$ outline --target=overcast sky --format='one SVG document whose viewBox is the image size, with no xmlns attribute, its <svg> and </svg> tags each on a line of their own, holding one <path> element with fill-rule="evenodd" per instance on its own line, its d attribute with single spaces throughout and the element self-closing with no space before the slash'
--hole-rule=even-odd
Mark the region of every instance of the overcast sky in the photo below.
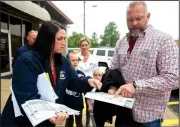
<svg viewBox="0 0 180 127">
<path fill-rule="evenodd" d="M 109 22 L 114 21 L 117 25 L 121 35 L 125 35 L 128 31 L 126 23 L 126 9 L 130 1 L 86 1 L 86 33 L 90 38 L 95 31 L 98 35 L 103 34 L 105 27 Z M 146 2 L 147 4 L 148 10 L 151 14 L 151 18 L 150 19 L 149 24 L 152 24 L 155 28 L 160 30 L 170 35 L 175 39 L 179 39 L 179 2 L 177 1 L 148 1 Z M 69 17 L 74 23 L 74 24 L 69 26 L 68 32 L 69 36 L 74 31 L 83 33 L 83 1 L 53 1 L 53 3 Z M 92 7 L 93 5 L 97 5 L 97 7 Z"/>
</svg>

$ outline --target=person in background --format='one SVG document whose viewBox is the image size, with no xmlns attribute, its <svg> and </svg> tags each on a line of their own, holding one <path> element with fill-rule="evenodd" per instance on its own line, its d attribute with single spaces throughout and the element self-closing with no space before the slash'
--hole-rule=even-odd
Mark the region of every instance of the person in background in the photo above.
<svg viewBox="0 0 180 127">
<path fill-rule="evenodd" d="M 98 67 L 98 61 L 96 61 L 96 60 L 91 54 L 89 51 L 90 46 L 90 42 L 88 38 L 84 37 L 86 38 L 81 38 L 79 42 L 80 49 L 80 53 L 79 51 L 78 55 L 80 59 L 78 67 L 79 70 L 85 73 L 86 76 L 90 76 L 93 77 L 93 72 L 96 67 Z M 90 114 L 88 110 L 88 105 L 86 100 L 85 98 L 86 106 L 86 126 L 89 127 L 90 125 L 89 126 L 90 122 Z"/>
<path fill-rule="evenodd" d="M 26 40 L 27 38 L 27 44 L 24 45 L 17 49 L 16 53 L 16 57 L 15 55 L 12 65 L 13 68 L 14 62 L 15 62 L 17 57 L 24 52 L 30 49 L 30 48 L 34 43 L 36 39 L 38 32 L 33 30 L 32 30 L 30 31 L 29 31 Z"/>
<path fill-rule="evenodd" d="M 103 73 L 100 69 L 100 67 L 96 67 L 98 68 L 95 68 L 93 74 L 93 78 L 98 80 L 101 81 Z M 92 115 L 93 118 L 94 118 L 93 111 L 94 100 L 90 99 L 86 99 L 88 106 L 88 110 Z M 96 124 L 93 126 L 99 126 L 99 122 L 98 124 L 100 118 L 99 117 L 98 121 L 95 122 L 96 121 L 93 119 L 94 121 L 94 122 L 91 122 Z M 97 117 L 96 118 L 97 120 Z"/>
<path fill-rule="evenodd" d="M 132 110 L 133 118 L 137 125 L 130 125 L 133 126 L 160 127 L 161 127 L 161 122 L 165 113 L 166 109 L 172 90 L 179 88 L 179 49 L 176 43 L 172 37 L 156 29 L 151 25 L 148 24 L 150 17 L 146 3 L 143 1 L 132 1 L 127 8 L 126 15 L 127 24 L 129 31 L 127 35 L 118 41 L 115 48 L 115 52 L 112 60 L 110 69 L 118 69 L 122 74 L 125 80 L 125 84 L 119 87 L 115 94 L 130 98 L 135 96 L 135 102 Z M 124 120 L 128 122 L 121 112 L 117 112 L 116 119 L 116 125 L 119 126 L 123 124 Z"/>
<path fill-rule="evenodd" d="M 95 68 L 95 69 L 93 73 L 93 78 L 99 80 L 100 82 L 103 74 L 101 73 L 103 72 L 101 72 L 99 67 Z M 87 101 L 88 106 L 88 110 L 89 112 L 93 112 L 93 106 L 94 100 L 89 99 L 86 99 Z"/>
<path fill-rule="evenodd" d="M 80 114 L 75 116 L 74 117 L 75 117 L 76 127 L 83 127 L 82 118 L 82 111 L 84 107 L 83 100 L 83 98 L 82 93 L 80 93 L 76 92 L 76 91 L 75 87 L 67 87 L 66 90 L 65 101 L 65 105 L 73 109 L 80 111 Z M 66 56 L 66 58 L 68 58 L 73 68 L 76 72 L 79 78 L 84 78 L 85 76 L 85 74 L 81 71 L 77 69 L 78 63 L 79 63 L 79 59 L 76 53 L 72 50 L 73 51 L 69 51 L 69 52 Z M 69 117 L 66 121 L 66 122 L 65 126 L 68 127 L 73 127 L 74 121 L 74 119 L 73 116 L 69 116 Z"/>
<path fill-rule="evenodd" d="M 64 104 L 65 94 L 67 86 L 76 87 L 77 91 L 82 93 L 90 91 L 94 87 L 101 88 L 102 83 L 97 80 L 93 79 L 89 77 L 82 78 L 78 78 L 78 77 L 67 58 L 65 58 L 62 54 L 64 50 L 66 37 L 66 32 L 63 26 L 56 22 L 52 21 L 45 21 L 41 26 L 39 30 L 38 35 L 35 41 L 30 50 L 23 53 L 18 57 L 17 57 L 16 61 L 14 65 L 12 79 L 12 88 L 19 107 L 23 116 L 15 117 L 12 100 L 10 95 L 6 103 L 2 113 L 1 120 L 1 126 L 4 127 L 14 126 L 18 127 L 23 126 L 32 126 L 26 115 L 23 111 L 21 105 L 25 103 L 26 101 L 36 99 L 40 99 L 41 95 L 38 94 L 37 81 L 39 75 L 46 72 L 49 76 L 51 84 L 56 94 L 59 98 L 57 99 L 55 103 Z M 36 126 L 43 127 L 55 127 L 55 125 L 62 124 L 68 116 L 66 113 L 56 113 L 57 117 L 53 117 Z"/>
</svg>

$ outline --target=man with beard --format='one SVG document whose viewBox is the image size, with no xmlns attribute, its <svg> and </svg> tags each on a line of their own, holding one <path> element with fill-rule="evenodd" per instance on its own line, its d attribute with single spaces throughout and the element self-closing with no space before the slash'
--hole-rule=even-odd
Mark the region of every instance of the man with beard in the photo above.
<svg viewBox="0 0 180 127">
<path fill-rule="evenodd" d="M 117 42 L 114 55 L 112 61 L 110 69 L 119 69 L 123 76 L 125 80 L 126 84 L 122 85 L 117 91 L 115 90 L 108 93 L 114 93 L 128 98 L 135 97 L 135 102 L 132 111 L 132 115 L 135 122 L 132 126 L 161 127 L 161 122 L 165 113 L 166 107 L 170 97 L 171 91 L 179 88 L 179 82 L 178 84 L 179 76 L 178 58 L 179 59 L 178 47 L 172 37 L 160 31 L 153 28 L 153 26 L 148 24 L 150 17 L 150 13 L 149 13 L 145 2 L 141 1 L 136 1 L 130 3 L 127 9 L 126 16 L 127 14 L 127 25 L 129 30 L 128 34 Z M 127 126 L 127 124 L 124 120 L 128 121 L 128 119 L 124 118 L 122 112 L 117 112 L 116 126 Z"/>
</svg>

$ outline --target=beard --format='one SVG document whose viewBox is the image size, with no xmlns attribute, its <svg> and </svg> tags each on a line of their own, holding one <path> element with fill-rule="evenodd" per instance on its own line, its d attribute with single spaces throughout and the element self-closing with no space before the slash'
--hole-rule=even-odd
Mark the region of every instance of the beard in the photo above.
<svg viewBox="0 0 180 127">
<path fill-rule="evenodd" d="M 139 37 L 139 36 L 143 30 L 138 28 L 132 28 L 130 31 L 130 35 L 134 37 Z"/>
</svg>

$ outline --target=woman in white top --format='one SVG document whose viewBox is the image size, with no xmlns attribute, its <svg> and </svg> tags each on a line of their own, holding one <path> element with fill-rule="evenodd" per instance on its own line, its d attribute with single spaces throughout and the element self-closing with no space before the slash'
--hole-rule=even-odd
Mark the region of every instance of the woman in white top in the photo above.
<svg viewBox="0 0 180 127">
<path fill-rule="evenodd" d="M 93 72 L 96 67 L 98 67 L 98 61 L 93 57 L 89 51 L 90 45 L 90 41 L 86 38 L 82 38 L 81 40 L 80 38 L 79 45 L 81 50 L 79 54 L 78 55 L 80 59 L 78 67 L 79 70 L 85 73 L 86 76 L 90 76 L 93 77 Z M 86 126 L 89 127 L 90 123 L 90 114 L 88 110 L 87 103 L 86 101 Z"/>
<path fill-rule="evenodd" d="M 90 42 L 87 38 L 84 38 L 80 39 L 79 43 L 80 49 L 80 53 L 79 51 L 78 55 L 80 59 L 79 66 L 78 64 L 78 69 L 84 72 L 86 76 L 90 76 L 93 77 L 93 72 L 96 67 L 98 67 L 98 61 L 93 57 L 89 51 L 90 46 Z"/>
</svg>

